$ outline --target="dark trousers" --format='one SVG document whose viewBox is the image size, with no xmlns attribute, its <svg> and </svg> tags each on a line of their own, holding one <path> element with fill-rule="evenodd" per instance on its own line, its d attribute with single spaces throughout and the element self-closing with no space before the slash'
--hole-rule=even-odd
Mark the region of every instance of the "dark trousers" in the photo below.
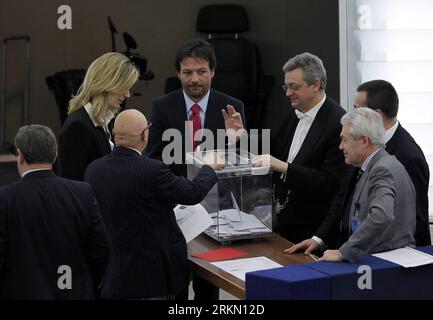
<svg viewBox="0 0 433 320">
<path fill-rule="evenodd" d="M 172 295 L 169 300 L 173 300 L 173 299 L 177 301 L 187 301 L 189 297 L 188 287 L 186 287 L 185 290 L 174 295 L 174 298 Z"/>
<path fill-rule="evenodd" d="M 197 301 L 214 301 L 219 300 L 219 288 L 215 286 L 209 282 L 200 277 L 196 275 L 193 275 L 193 280 L 194 300 Z"/>
</svg>

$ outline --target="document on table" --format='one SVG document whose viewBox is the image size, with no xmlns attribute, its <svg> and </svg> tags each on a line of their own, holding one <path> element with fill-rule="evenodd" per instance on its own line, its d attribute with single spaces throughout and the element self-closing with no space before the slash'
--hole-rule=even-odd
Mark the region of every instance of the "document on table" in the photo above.
<svg viewBox="0 0 433 320">
<path fill-rule="evenodd" d="M 377 257 L 400 265 L 406 268 L 419 266 L 433 263 L 433 256 L 410 247 L 404 247 L 406 248 L 401 248 L 382 253 L 372 254 L 372 255 Z"/>
<path fill-rule="evenodd" d="M 243 259 L 239 259 L 216 262 L 210 263 L 213 265 L 223 270 L 244 281 L 245 281 L 245 274 L 248 272 L 271 269 L 281 267 L 283 266 L 267 258 L 268 257 L 261 257 L 247 258 Z"/>
<path fill-rule="evenodd" d="M 207 211 L 200 203 L 196 205 L 190 206 L 179 205 L 174 208 L 174 211 L 176 216 L 176 220 L 185 238 L 187 243 L 196 237 L 213 224 L 213 222 L 209 215 Z"/>
</svg>

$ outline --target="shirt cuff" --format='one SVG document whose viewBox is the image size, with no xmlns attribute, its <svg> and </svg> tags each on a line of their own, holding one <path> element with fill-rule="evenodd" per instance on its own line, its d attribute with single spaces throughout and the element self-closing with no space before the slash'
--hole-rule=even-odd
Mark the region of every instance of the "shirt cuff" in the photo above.
<svg viewBox="0 0 433 320">
<path fill-rule="evenodd" d="M 320 245 L 321 250 L 323 250 L 323 249 L 325 246 L 325 244 L 323 240 L 316 236 L 313 236 L 312 239 L 313 240 Z"/>
</svg>

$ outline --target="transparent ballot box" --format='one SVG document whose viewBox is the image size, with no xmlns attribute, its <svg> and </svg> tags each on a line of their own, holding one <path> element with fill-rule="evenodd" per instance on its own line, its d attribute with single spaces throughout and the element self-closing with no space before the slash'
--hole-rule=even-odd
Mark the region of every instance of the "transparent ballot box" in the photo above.
<svg viewBox="0 0 433 320">
<path fill-rule="evenodd" d="M 204 164 L 206 157 L 217 158 L 219 163 L 225 162 L 225 169 L 215 170 L 218 178 L 217 182 L 201 203 L 214 222 L 205 232 L 209 236 L 218 241 L 223 242 L 261 237 L 272 233 L 272 172 L 270 166 L 260 167 L 253 167 L 249 161 L 254 158 L 252 154 L 242 150 L 235 151 L 219 150 L 208 150 L 188 153 L 186 157 L 188 179 L 192 180 Z"/>
</svg>

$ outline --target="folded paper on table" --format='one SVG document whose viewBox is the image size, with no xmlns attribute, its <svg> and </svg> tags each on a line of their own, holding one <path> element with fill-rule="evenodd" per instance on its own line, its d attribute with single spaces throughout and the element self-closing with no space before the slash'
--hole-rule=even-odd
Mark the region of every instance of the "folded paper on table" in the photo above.
<svg viewBox="0 0 433 320">
<path fill-rule="evenodd" d="M 202 253 L 192 254 L 193 257 L 195 257 L 209 261 L 221 261 L 246 256 L 249 254 L 243 251 L 231 248 L 221 248 L 223 249 L 218 249 L 209 251 Z"/>
</svg>

